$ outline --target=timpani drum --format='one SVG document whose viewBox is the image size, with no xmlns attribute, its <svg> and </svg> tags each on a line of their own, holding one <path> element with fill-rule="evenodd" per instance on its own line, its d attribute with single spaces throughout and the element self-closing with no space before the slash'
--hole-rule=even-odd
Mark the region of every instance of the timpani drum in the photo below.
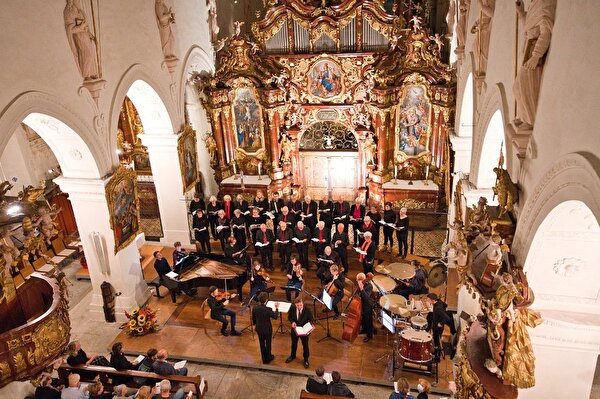
<svg viewBox="0 0 600 399">
<path fill-rule="evenodd" d="M 406 281 L 411 279 L 415 274 L 415 268 L 411 264 L 405 263 L 393 263 L 386 266 L 386 269 L 389 271 L 388 276 L 396 280 L 401 280 Z"/>
<path fill-rule="evenodd" d="M 391 278 L 383 275 L 375 275 L 372 280 L 373 286 L 375 284 L 374 291 L 382 293 L 382 295 L 386 295 L 391 293 L 395 289 L 397 285 L 395 281 Z"/>
<path fill-rule="evenodd" d="M 403 296 L 395 294 L 389 294 L 383 296 L 379 299 L 379 303 L 382 309 L 389 311 L 393 315 L 404 317 L 410 317 L 410 312 L 407 308 L 407 301 Z"/>
<path fill-rule="evenodd" d="M 406 360 L 417 363 L 424 363 L 432 360 L 433 345 L 432 336 L 425 331 L 421 331 L 410 329 L 406 329 L 400 332 L 400 356 Z"/>
<path fill-rule="evenodd" d="M 412 326 L 415 330 L 426 330 L 427 328 L 428 323 L 426 318 L 425 318 L 421 316 L 417 315 L 410 318 L 410 322 Z"/>
</svg>

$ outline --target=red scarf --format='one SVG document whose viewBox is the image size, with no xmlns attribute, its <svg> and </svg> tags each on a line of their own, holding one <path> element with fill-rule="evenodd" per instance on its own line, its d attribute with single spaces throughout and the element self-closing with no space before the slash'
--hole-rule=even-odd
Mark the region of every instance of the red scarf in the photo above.
<svg viewBox="0 0 600 399">
<path fill-rule="evenodd" d="M 372 241 L 368 240 L 370 241 L 365 241 L 361 247 L 361 251 L 365 251 L 366 252 Z M 366 255 L 360 254 L 359 260 L 361 261 L 359 262 L 363 262 L 365 256 Z"/>
<path fill-rule="evenodd" d="M 229 219 L 230 219 L 230 201 L 226 201 L 225 204 L 225 210 L 226 218 Z"/>
<path fill-rule="evenodd" d="M 353 214 L 353 218 L 355 219 L 359 219 L 360 217 L 360 206 L 355 206 L 355 208 Z"/>
<path fill-rule="evenodd" d="M 323 229 L 319 230 L 319 241 L 322 241 L 323 239 L 323 230 L 321 230 Z"/>
</svg>

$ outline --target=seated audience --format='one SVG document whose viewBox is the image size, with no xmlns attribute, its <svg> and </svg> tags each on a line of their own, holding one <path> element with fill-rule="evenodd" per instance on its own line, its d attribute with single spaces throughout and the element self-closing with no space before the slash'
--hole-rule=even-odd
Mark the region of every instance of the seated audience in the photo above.
<svg viewBox="0 0 600 399">
<path fill-rule="evenodd" d="M 181 388 L 174 393 L 171 393 L 171 384 L 169 380 L 162 380 L 159 385 L 159 393 L 154 395 L 153 399 L 184 399 L 184 390 Z"/>
<path fill-rule="evenodd" d="M 80 375 L 75 373 L 68 375 L 68 387 L 64 388 L 61 393 L 61 399 L 87 399 L 88 395 L 86 390 L 80 389 Z"/>
<path fill-rule="evenodd" d="M 167 361 L 168 355 L 167 351 L 164 349 L 160 349 L 156 355 L 156 361 L 152 365 L 152 369 L 156 374 L 163 375 L 179 375 L 186 376 L 188 371 L 187 368 L 183 367 L 180 369 L 176 369 L 172 364 Z"/>
<path fill-rule="evenodd" d="M 152 391 L 150 387 L 148 386 L 142 386 L 140 388 L 135 396 L 135 399 L 150 399 L 152 396 Z"/>
<path fill-rule="evenodd" d="M 105 391 L 104 388 L 103 384 L 101 382 L 97 381 L 88 385 L 89 399 L 112 399 L 113 395 L 110 393 Z"/>
<path fill-rule="evenodd" d="M 138 368 L 139 371 L 149 372 L 153 372 L 152 366 L 156 359 L 156 356 L 158 352 L 156 348 L 150 348 L 147 353 L 143 360 L 139 363 Z M 135 377 L 134 382 L 139 385 L 143 385 L 147 382 L 147 378 Z"/>
<path fill-rule="evenodd" d="M 406 378 L 400 377 L 402 378 L 399 378 L 396 384 L 395 391 L 390 394 L 389 399 L 413 399 L 415 398 L 408 393 L 410 393 L 410 389 L 408 380 Z"/>
<path fill-rule="evenodd" d="M 113 399 L 133 399 L 135 396 L 135 392 L 133 391 L 130 392 L 129 388 L 124 384 L 121 384 L 114 387 L 113 388 L 113 395 L 114 393 Z"/>
<path fill-rule="evenodd" d="M 315 369 L 315 376 L 310 376 L 307 380 L 306 387 L 306 391 L 311 393 L 324 395 L 328 395 L 328 386 L 327 381 L 323 378 L 324 374 L 324 369 L 321 365 Z"/>
<path fill-rule="evenodd" d="M 431 391 L 431 385 L 429 381 L 423 379 L 419 379 L 419 384 L 417 385 L 417 389 L 419 393 L 417 396 L 417 399 L 428 399 L 428 395 Z"/>
<path fill-rule="evenodd" d="M 67 358 L 67 362 L 71 367 L 78 366 L 86 366 L 97 363 L 96 360 L 99 356 L 95 354 L 89 357 L 82 349 L 79 341 L 74 341 L 69 344 L 67 351 L 69 355 Z"/>
<path fill-rule="evenodd" d="M 328 386 L 328 394 L 332 396 L 336 396 L 354 398 L 355 396 L 345 384 L 341 382 L 341 374 L 337 371 L 332 371 L 332 382 Z"/>
<path fill-rule="evenodd" d="M 110 366 L 120 371 L 127 370 L 133 370 L 137 368 L 137 361 L 131 362 L 125 357 L 124 352 L 123 344 L 120 342 L 116 342 L 118 343 L 113 344 L 111 352 Z M 115 376 L 113 379 L 113 385 L 117 385 L 129 382 L 132 379 L 129 377 L 125 377 Z"/>
<path fill-rule="evenodd" d="M 61 395 L 61 391 L 59 388 L 52 386 L 52 378 L 49 376 L 44 376 L 41 381 L 40 386 L 36 388 L 35 393 L 35 399 L 60 399 Z"/>
</svg>

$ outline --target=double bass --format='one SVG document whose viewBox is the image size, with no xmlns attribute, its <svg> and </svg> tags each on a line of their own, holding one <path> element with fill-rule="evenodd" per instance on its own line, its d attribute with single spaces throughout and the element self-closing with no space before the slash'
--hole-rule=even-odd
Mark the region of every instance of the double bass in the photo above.
<svg viewBox="0 0 600 399">
<path fill-rule="evenodd" d="M 342 339 L 348 342 L 352 343 L 357 337 L 360 329 L 362 316 L 362 300 L 359 292 L 361 288 L 357 287 L 346 307 L 343 313 L 346 314 L 346 318 L 343 329 Z M 370 283 L 374 275 L 369 272 L 364 280 L 364 284 Z"/>
</svg>

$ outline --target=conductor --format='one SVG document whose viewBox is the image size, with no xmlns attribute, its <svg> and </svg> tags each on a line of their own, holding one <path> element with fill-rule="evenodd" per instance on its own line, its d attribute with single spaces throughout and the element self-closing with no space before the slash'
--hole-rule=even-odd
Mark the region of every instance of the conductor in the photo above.
<svg viewBox="0 0 600 399">
<path fill-rule="evenodd" d="M 278 302 L 275 302 L 275 311 L 265 305 L 268 299 L 268 294 L 265 292 L 261 292 L 258 297 L 260 303 L 253 308 L 252 315 L 253 323 L 256 327 L 256 331 L 258 335 L 262 360 L 263 364 L 268 364 L 275 359 L 271 352 L 272 328 L 271 319 L 275 319 L 279 316 L 278 307 Z"/>
</svg>

